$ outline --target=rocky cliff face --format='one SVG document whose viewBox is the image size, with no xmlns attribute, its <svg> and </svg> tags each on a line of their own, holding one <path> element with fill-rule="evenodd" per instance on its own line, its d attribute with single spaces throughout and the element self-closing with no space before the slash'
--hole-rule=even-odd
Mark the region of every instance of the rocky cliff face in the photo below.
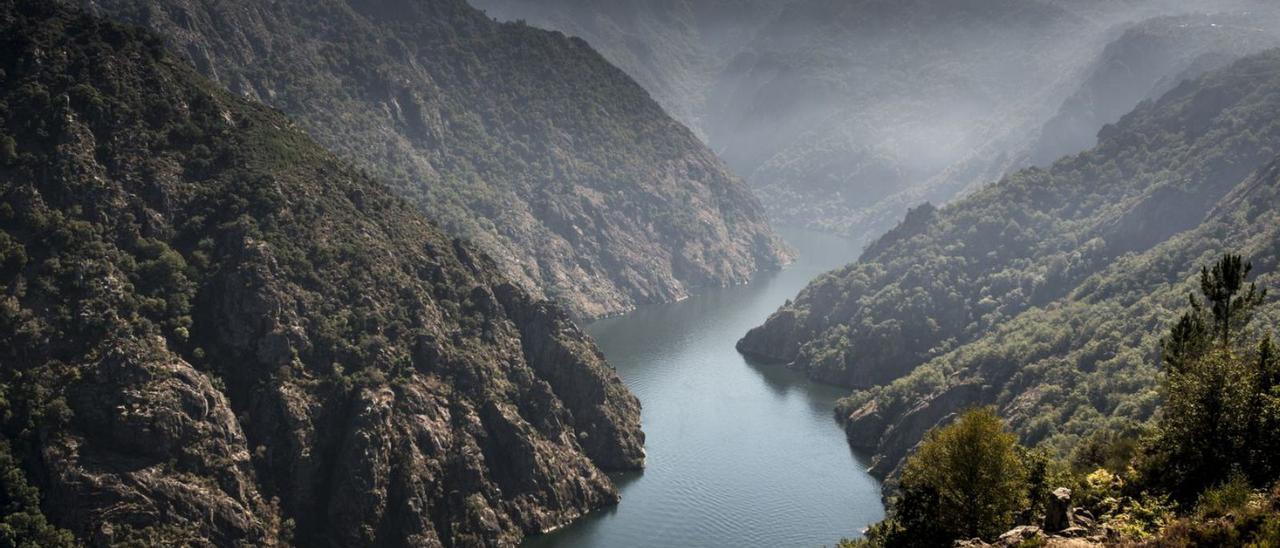
<svg viewBox="0 0 1280 548">
<path fill-rule="evenodd" d="M 40 489 L 42 513 L 86 543 L 423 546 L 511 544 L 618 500 L 605 470 L 639 468 L 644 462 L 638 405 L 593 345 L 558 307 L 531 296 L 474 247 L 447 236 L 385 188 L 325 152 L 277 112 L 221 91 L 166 51 L 161 39 L 34 0 L 2 0 L 0 6 L 0 374 L 5 498 L 26 483 Z"/>
<path fill-rule="evenodd" d="M 738 342 L 742 351 L 793 365 L 818 379 L 861 388 L 837 412 L 848 421 L 851 442 L 880 454 L 873 471 L 888 475 L 928 428 L 971 405 L 995 405 L 1026 444 L 1042 444 L 1062 453 L 1098 430 L 1137 428 L 1155 411 L 1159 396 L 1154 352 L 1165 321 L 1183 302 L 1197 266 L 1228 250 L 1250 256 L 1259 272 L 1273 273 L 1276 239 L 1267 209 L 1274 198 L 1274 152 L 1280 143 L 1280 128 L 1273 113 L 1280 107 L 1280 53 L 1272 49 L 1178 86 L 1158 101 L 1146 103 L 1101 133 L 1095 149 L 1061 159 L 1048 169 L 1026 169 L 945 208 L 920 207 L 866 250 L 858 262 L 816 279 L 800 296 Z"/>
<path fill-rule="evenodd" d="M 518 24 L 499 24 L 459 0 L 290 0 L 270 3 L 243 1 L 82 0 L 90 11 L 156 29 L 203 73 L 235 92 L 284 110 L 321 143 L 382 177 L 452 234 L 470 239 L 495 258 L 508 276 L 532 292 L 558 299 L 579 317 L 591 318 L 623 312 L 636 305 L 678 300 L 700 287 L 744 283 L 755 270 L 775 268 L 787 260 L 753 196 L 692 133 L 668 117 L 646 92 L 580 40 Z"/>
</svg>

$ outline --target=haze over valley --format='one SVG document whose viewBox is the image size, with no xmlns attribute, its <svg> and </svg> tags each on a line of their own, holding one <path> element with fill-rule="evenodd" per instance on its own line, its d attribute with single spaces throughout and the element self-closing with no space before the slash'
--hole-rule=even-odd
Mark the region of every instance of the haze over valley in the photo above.
<svg viewBox="0 0 1280 548">
<path fill-rule="evenodd" d="M 1280 546 L 1280 300 L 1280 5 L 1261 0 L 0 0 L 0 546 L 467 546 L 838 546 L 842 548 L 1068 546 Z"/>
<path fill-rule="evenodd" d="M 692 128 L 754 188 L 774 221 L 828 230 L 858 238 L 871 237 L 892 227 L 909 208 L 925 201 L 943 202 L 1022 167 L 1044 164 L 1091 147 L 1095 133 L 1146 99 L 1155 99 L 1175 83 L 1218 62 L 1276 45 L 1275 7 L 1262 2 L 1058 1 L 854 1 L 789 0 L 781 2 L 724 1 L 588 2 L 577 0 L 477 0 L 477 5 L 499 19 L 520 20 L 582 37 L 639 81 L 673 115 Z M 1178 31 L 1157 39 L 1161 25 L 1177 25 Z M 1187 13 L 1202 14 L 1174 20 L 1160 17 Z"/>
</svg>

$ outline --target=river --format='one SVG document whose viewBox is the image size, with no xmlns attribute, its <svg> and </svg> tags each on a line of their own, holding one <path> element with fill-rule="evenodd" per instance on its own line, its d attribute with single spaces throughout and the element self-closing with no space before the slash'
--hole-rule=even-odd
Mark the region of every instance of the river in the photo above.
<svg viewBox="0 0 1280 548">
<path fill-rule="evenodd" d="M 863 471 L 867 464 L 852 453 L 832 415 L 833 403 L 848 391 L 812 383 L 783 367 L 750 363 L 734 350 L 734 342 L 798 292 L 815 276 L 855 259 L 859 249 L 854 242 L 820 233 L 783 229 L 778 231 L 800 253 L 797 261 L 782 271 L 763 274 L 748 285 L 711 291 L 681 302 L 644 308 L 623 316 L 593 323 L 587 328 L 628 387 L 640 398 L 648 461 L 643 472 L 615 476 L 623 498 L 618 506 L 588 516 L 567 528 L 526 541 L 526 547 L 755 546 L 830 546 L 843 537 L 852 537 L 884 515 L 878 482 Z"/>
</svg>

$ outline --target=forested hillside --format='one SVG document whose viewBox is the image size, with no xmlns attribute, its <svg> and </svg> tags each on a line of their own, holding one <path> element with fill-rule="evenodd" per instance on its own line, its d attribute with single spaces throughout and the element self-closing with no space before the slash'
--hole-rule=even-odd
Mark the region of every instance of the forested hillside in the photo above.
<svg viewBox="0 0 1280 548">
<path fill-rule="evenodd" d="M 0 543 L 13 546 L 104 545 L 482 545 L 518 543 L 524 535 L 550 529 L 617 501 L 617 490 L 602 470 L 637 469 L 644 463 L 638 405 L 591 342 L 559 308 L 528 295 L 471 245 L 446 236 L 404 201 L 324 150 L 279 113 L 224 92 L 167 51 L 161 38 L 76 13 L 42 0 L 0 0 L 0 418 Z"/>
<path fill-rule="evenodd" d="M 699 287 L 744 283 L 756 270 L 775 268 L 787 260 L 754 197 L 692 133 L 665 115 L 644 90 L 580 40 L 518 24 L 499 24 L 459 0 L 290 0 L 274 2 L 219 1 L 85 0 L 80 3 L 96 13 L 149 27 L 161 33 L 203 73 L 234 92 L 284 110 L 319 142 L 382 177 L 452 234 L 470 239 L 496 259 L 506 274 L 529 290 L 557 298 L 582 318 L 620 313 L 636 305 L 678 300 Z"/>
<path fill-rule="evenodd" d="M 1274 169 L 1268 167 L 1280 143 L 1280 51 L 1256 55 L 1177 87 L 1156 102 L 1147 103 L 1103 131 L 1097 147 L 1042 169 L 1027 169 L 941 210 L 923 205 L 868 248 L 858 262 L 820 278 L 738 344 L 744 352 L 799 367 L 818 379 L 862 388 L 841 409 L 852 444 L 877 451 L 876 473 L 888 474 L 926 430 L 959 409 L 975 404 L 994 403 L 1026 443 L 1045 443 L 1062 450 L 1097 432 L 1133 427 L 1151 416 L 1158 402 L 1152 352 L 1169 309 L 1180 306 L 1196 266 L 1227 249 L 1250 256 L 1266 283 L 1275 265 Z"/>
</svg>

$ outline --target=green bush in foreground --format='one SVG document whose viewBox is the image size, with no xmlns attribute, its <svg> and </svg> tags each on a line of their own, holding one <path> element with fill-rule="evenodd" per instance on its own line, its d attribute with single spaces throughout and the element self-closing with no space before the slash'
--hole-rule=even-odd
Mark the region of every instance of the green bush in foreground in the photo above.
<svg viewBox="0 0 1280 548">
<path fill-rule="evenodd" d="M 875 545 L 896 546 L 948 545 L 952 539 L 997 536 L 1013 525 L 1018 516 L 1029 504 L 1028 494 L 1033 488 L 1029 473 L 1031 465 L 1014 437 L 991 408 L 975 408 L 962 413 L 953 424 L 931 431 L 905 466 L 898 495 L 894 500 L 889 518 L 868 532 L 868 537 Z"/>
<path fill-rule="evenodd" d="M 1091 533 L 1120 544 L 1167 546 L 1280 546 L 1280 402 L 1280 352 L 1269 335 L 1255 336 L 1250 324 L 1256 310 L 1264 304 L 1266 291 L 1247 281 L 1252 266 L 1237 255 L 1228 254 L 1200 272 L 1200 295 L 1189 296 L 1190 306 L 1160 343 L 1165 401 L 1151 432 L 1100 432 L 1079 446 L 1068 462 L 1041 462 L 1027 453 L 991 409 L 968 410 L 952 425 L 932 430 L 905 465 L 898 494 L 891 500 L 888 518 L 868 529 L 864 539 L 841 542 L 841 546 L 949 546 L 956 539 L 980 538 L 991 541 L 1017 524 L 1040 525 L 1044 512 L 1044 499 L 1054 485 L 1073 488 L 1072 504 L 1094 517 Z M 1055 471 L 1070 470 L 1063 478 Z"/>
</svg>

